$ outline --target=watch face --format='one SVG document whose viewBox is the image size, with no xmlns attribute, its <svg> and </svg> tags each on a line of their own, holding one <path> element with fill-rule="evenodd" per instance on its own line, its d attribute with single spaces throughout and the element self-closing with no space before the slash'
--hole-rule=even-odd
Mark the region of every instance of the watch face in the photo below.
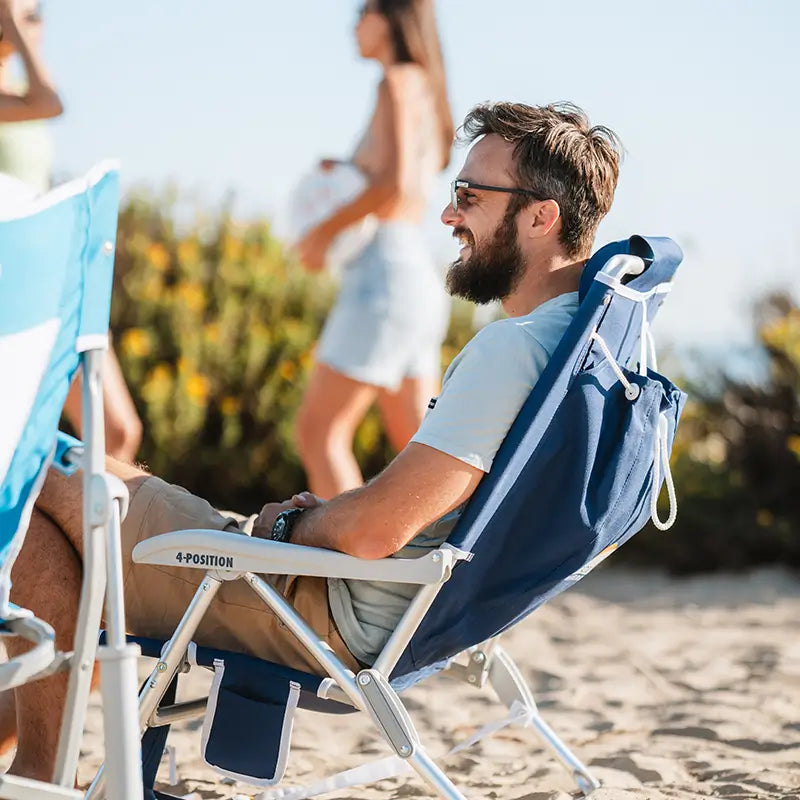
<svg viewBox="0 0 800 800">
<path fill-rule="evenodd" d="M 272 539 L 278 541 L 286 541 L 288 530 L 288 521 L 285 515 L 285 512 L 281 512 L 277 517 L 273 525 L 272 532 Z"/>
</svg>

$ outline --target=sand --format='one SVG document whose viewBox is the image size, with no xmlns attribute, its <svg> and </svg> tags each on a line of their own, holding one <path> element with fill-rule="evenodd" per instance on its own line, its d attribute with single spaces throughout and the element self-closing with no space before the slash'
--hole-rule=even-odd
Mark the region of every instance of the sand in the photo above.
<svg viewBox="0 0 800 800">
<path fill-rule="evenodd" d="M 503 641 L 533 688 L 543 715 L 604 784 L 591 796 L 597 800 L 651 800 L 707 797 L 788 799 L 800 796 L 800 578 L 779 570 L 763 570 L 745 574 L 672 579 L 663 575 L 606 568 L 592 574 L 574 589 L 558 597 L 507 634 Z M 531 728 L 512 727 L 441 763 L 466 796 L 518 800 L 567 800 L 575 791 L 568 774 L 544 751 Z M 389 753 L 362 716 L 334 717 L 304 712 L 298 714 L 286 784 L 308 781 Z M 437 757 L 483 724 L 505 714 L 489 692 L 439 676 L 403 695 L 431 755 Z M 196 798 L 249 797 L 259 790 L 223 780 L 199 758 L 199 721 L 175 727 L 169 737 L 178 759 L 178 782 L 170 787 L 166 758 L 160 773 L 162 788 L 174 794 Z M 341 791 L 328 797 L 378 799 L 433 796 L 415 776 Z M 102 757 L 102 721 L 97 696 L 90 711 L 78 779 L 88 781 Z M 186 698 L 209 684 L 203 673 L 184 682 Z"/>
</svg>

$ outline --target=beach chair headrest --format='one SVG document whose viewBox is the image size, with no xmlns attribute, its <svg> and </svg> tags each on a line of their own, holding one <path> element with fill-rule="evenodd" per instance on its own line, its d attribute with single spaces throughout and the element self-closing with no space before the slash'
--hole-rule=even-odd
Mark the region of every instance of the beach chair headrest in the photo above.
<svg viewBox="0 0 800 800">
<path fill-rule="evenodd" d="M 602 247 L 589 259 L 582 273 L 579 289 L 580 300 L 583 301 L 591 288 L 596 275 L 614 255 L 633 255 L 641 257 L 645 263 L 645 271 L 640 275 L 628 279 L 634 289 L 644 292 L 658 284 L 670 281 L 683 257 L 681 249 L 673 240 L 666 237 L 648 237 L 635 234 L 628 239 L 612 242 Z"/>
</svg>

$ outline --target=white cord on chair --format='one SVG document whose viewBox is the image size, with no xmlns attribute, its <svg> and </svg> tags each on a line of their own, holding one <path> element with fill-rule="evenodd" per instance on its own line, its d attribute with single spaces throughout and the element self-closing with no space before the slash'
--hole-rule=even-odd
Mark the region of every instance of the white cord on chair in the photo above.
<svg viewBox="0 0 800 800">
<path fill-rule="evenodd" d="M 625 388 L 625 395 L 627 399 L 632 401 L 638 398 L 640 391 L 638 385 L 631 383 L 625 376 L 616 360 L 613 356 L 605 341 L 595 329 L 589 337 L 593 340 L 597 341 L 603 353 L 613 370 L 618 379 Z"/>
<path fill-rule="evenodd" d="M 654 447 L 653 474 L 653 488 L 651 494 L 651 519 L 656 528 L 662 531 L 666 531 L 674 524 L 677 514 L 677 501 L 675 489 L 670 467 L 667 446 L 668 421 L 666 416 L 663 412 L 659 418 L 659 425 Z M 668 492 L 669 510 L 667 520 L 662 522 L 658 516 L 657 503 L 661 485 L 661 469 L 663 469 L 664 477 Z"/>
<path fill-rule="evenodd" d="M 653 469 L 653 484 L 651 493 L 650 514 L 653 523 L 658 530 L 666 531 L 674 524 L 677 514 L 677 499 L 669 462 L 667 443 L 668 427 L 666 415 L 662 413 L 659 418 L 658 428 L 654 444 Z M 639 369 L 639 375 L 647 376 L 648 361 L 656 368 L 657 361 L 654 342 L 647 319 L 646 304 L 642 299 L 642 324 Z M 620 382 L 625 388 L 625 397 L 632 402 L 637 399 L 640 393 L 640 387 L 628 380 L 601 335 L 594 329 L 590 338 L 597 342 L 609 364 Z M 667 488 L 669 503 L 669 512 L 666 521 L 660 520 L 657 509 L 657 503 L 660 492 L 662 471 Z"/>
</svg>

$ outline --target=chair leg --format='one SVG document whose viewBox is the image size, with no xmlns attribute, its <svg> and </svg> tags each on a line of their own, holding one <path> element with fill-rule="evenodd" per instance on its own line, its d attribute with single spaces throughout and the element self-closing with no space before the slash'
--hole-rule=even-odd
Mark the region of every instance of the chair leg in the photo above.
<svg viewBox="0 0 800 800">
<path fill-rule="evenodd" d="M 494 647 L 489 668 L 489 682 L 502 703 L 510 709 L 513 703 L 522 704 L 530 713 L 530 722 L 539 737 L 555 755 L 571 775 L 579 790 L 587 797 L 594 789 L 600 788 L 600 782 L 590 773 L 588 769 L 566 745 L 540 715 L 534 697 L 523 676 L 512 658 L 500 645 Z"/>
<path fill-rule="evenodd" d="M 429 756 L 422 745 L 412 721 L 400 698 L 380 672 L 366 668 L 358 674 L 356 680 L 364 698 L 366 706 L 374 725 L 400 758 L 405 759 L 430 788 L 445 800 L 465 800 L 464 796 L 450 780 L 442 770 Z"/>
<path fill-rule="evenodd" d="M 194 634 L 208 607 L 222 584 L 222 581 L 206 574 L 171 638 L 164 647 L 161 656 L 139 694 L 139 716 L 140 734 L 145 733 L 149 722 L 159 703 L 169 687 L 176 673 L 183 663 L 184 656 Z M 100 800 L 106 796 L 105 765 L 102 765 L 85 796 L 85 800 Z"/>
</svg>

